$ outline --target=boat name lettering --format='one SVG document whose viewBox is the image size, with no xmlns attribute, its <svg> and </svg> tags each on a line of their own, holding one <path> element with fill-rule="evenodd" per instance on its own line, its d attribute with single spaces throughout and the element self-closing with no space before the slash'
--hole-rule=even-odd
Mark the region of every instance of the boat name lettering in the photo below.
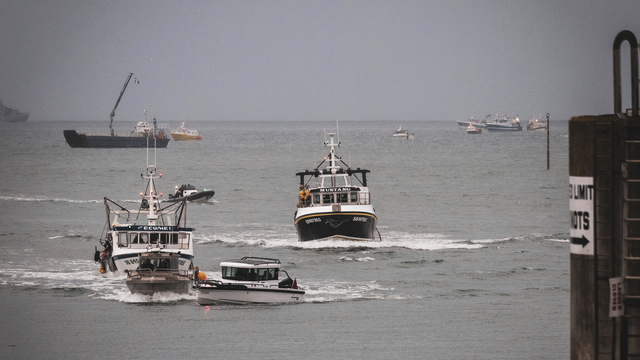
<svg viewBox="0 0 640 360">
<path fill-rule="evenodd" d="M 360 222 L 367 222 L 368 219 L 365 217 L 355 217 L 354 216 L 353 221 Z"/>
<path fill-rule="evenodd" d="M 321 219 L 319 218 L 310 218 L 305 220 L 306 224 L 314 223 L 319 222 L 321 222 Z"/>
<path fill-rule="evenodd" d="M 140 225 L 132 225 L 134 226 L 130 226 L 128 230 L 149 231 L 175 231 L 178 229 L 174 226 L 160 226 Z"/>
<path fill-rule="evenodd" d="M 136 258 L 134 259 L 123 260 L 125 261 L 123 262 L 127 265 L 131 265 L 136 264 L 138 263 L 138 259 Z"/>
<path fill-rule="evenodd" d="M 355 189 L 352 187 L 335 187 L 333 188 L 320 188 L 319 191 L 322 192 L 336 192 L 347 191 L 351 191 Z"/>
</svg>

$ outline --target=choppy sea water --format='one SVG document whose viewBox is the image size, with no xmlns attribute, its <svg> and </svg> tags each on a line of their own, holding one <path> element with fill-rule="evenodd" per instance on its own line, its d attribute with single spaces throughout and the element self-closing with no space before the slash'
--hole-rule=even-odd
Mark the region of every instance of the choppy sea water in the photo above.
<svg viewBox="0 0 640 360">
<path fill-rule="evenodd" d="M 170 142 L 168 148 L 157 150 L 160 190 L 167 194 L 184 182 L 217 191 L 212 202 L 188 206 L 188 223 L 195 228 L 195 263 L 210 277 L 216 277 L 220 261 L 249 255 L 279 258 L 288 272 L 308 291 L 304 304 L 275 306 L 199 306 L 194 295 L 159 294 L 153 297 L 129 294 L 123 278 L 100 275 L 92 256 L 105 223 L 103 196 L 133 207 L 145 185 L 139 174 L 145 171 L 148 153 L 143 149 L 71 149 L 65 142 L 61 130 L 106 131 L 107 123 L 33 122 L 0 125 L 0 205 L 3 209 L 0 224 L 0 324 L 0 357 L 5 358 L 239 358 L 401 358 L 530 359 L 568 358 L 569 350 L 568 138 L 566 121 L 551 122 L 551 168 L 546 170 L 546 132 L 465 134 L 453 121 L 401 123 L 416 135 L 414 140 L 392 139 L 391 134 L 400 123 L 390 122 L 339 122 L 340 146 L 338 153 L 350 166 L 371 169 L 368 179 L 383 241 L 367 243 L 340 241 L 298 243 L 293 225 L 298 179 L 294 173 L 315 167 L 325 153 L 323 131 L 336 131 L 334 122 L 195 122 L 186 124 L 203 134 L 203 142 Z M 123 132 L 132 124 L 115 124 Z"/>
</svg>

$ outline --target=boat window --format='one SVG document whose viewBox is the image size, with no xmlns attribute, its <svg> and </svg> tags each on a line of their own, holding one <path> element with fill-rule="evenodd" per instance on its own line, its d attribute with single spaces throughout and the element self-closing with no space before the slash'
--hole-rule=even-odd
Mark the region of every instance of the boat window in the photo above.
<svg viewBox="0 0 640 360">
<path fill-rule="evenodd" d="M 271 268 L 267 269 L 261 268 L 263 269 L 258 269 L 258 280 L 262 281 L 271 280 L 277 280 L 277 268 Z"/>
<path fill-rule="evenodd" d="M 171 244 L 177 245 L 178 243 L 178 235 L 177 233 L 173 233 L 172 235 L 171 233 Z"/>
<path fill-rule="evenodd" d="M 350 202 L 355 203 L 357 202 L 357 194 L 356 192 L 352 192 L 351 194 L 350 192 Z"/>
<path fill-rule="evenodd" d="M 150 243 L 153 244 L 158 244 L 159 236 L 161 234 L 155 233 L 151 233 L 150 236 Z"/>
<path fill-rule="evenodd" d="M 140 233 L 139 236 L 139 243 L 142 244 L 148 244 L 148 234 L 146 233 Z"/>
<path fill-rule="evenodd" d="M 132 244 L 138 244 L 138 234 L 136 233 L 132 233 L 134 234 L 129 234 L 131 241 Z"/>
<path fill-rule="evenodd" d="M 160 244 L 168 244 L 170 239 L 170 235 L 172 235 L 167 233 L 164 233 L 160 234 Z"/>
<path fill-rule="evenodd" d="M 336 194 L 337 202 L 342 203 L 347 203 L 348 201 L 348 194 L 346 193 L 339 193 L 341 194 Z"/>
<path fill-rule="evenodd" d="M 182 249 L 188 249 L 189 247 L 189 234 L 184 233 L 180 233 L 178 238 L 179 242 L 179 248 Z"/>
<path fill-rule="evenodd" d="M 334 194 L 323 194 L 323 204 L 329 204 L 334 202 Z"/>
<path fill-rule="evenodd" d="M 126 247 L 128 246 L 127 233 L 120 233 L 118 236 L 118 245 L 121 247 Z"/>
<path fill-rule="evenodd" d="M 314 194 L 313 197 L 313 203 L 316 204 L 320 204 L 320 195 L 318 194 Z"/>
</svg>

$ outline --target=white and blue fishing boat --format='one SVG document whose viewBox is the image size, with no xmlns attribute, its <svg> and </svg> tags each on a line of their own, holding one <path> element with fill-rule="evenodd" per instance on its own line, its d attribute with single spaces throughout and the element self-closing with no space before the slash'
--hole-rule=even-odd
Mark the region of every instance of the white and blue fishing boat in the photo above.
<svg viewBox="0 0 640 360">
<path fill-rule="evenodd" d="M 181 271 L 187 271 L 193 268 L 194 251 L 193 246 L 193 229 L 188 227 L 186 221 L 187 199 L 177 202 L 166 203 L 161 201 L 162 194 L 157 191 L 156 182 L 162 175 L 157 173 L 156 164 L 149 164 L 149 155 L 147 149 L 147 164 L 146 175 L 140 174 L 147 183 L 144 192 L 140 193 L 141 201 L 137 210 L 131 210 L 105 197 L 104 202 L 106 213 L 106 220 L 105 229 L 100 238 L 101 250 L 96 249 L 94 260 L 101 264 L 100 273 L 112 272 L 121 275 L 131 271 L 139 269 L 139 258 L 142 253 L 160 250 L 164 253 L 175 253 L 179 255 L 177 269 Z"/>
<path fill-rule="evenodd" d="M 337 239 L 364 241 L 376 240 L 375 234 L 377 230 L 377 217 L 372 204 L 366 176 L 370 171 L 358 168 L 352 170 L 336 153 L 336 148 L 340 144 L 334 142 L 335 133 L 329 133 L 330 141 L 324 144 L 330 148 L 329 153 L 315 169 L 297 173 L 300 179 L 298 208 L 294 215 L 294 225 L 297 232 L 299 241 Z M 353 183 L 352 178 L 356 179 L 359 183 Z M 326 168 L 320 167 L 326 163 Z"/>
<path fill-rule="evenodd" d="M 522 127 L 518 115 L 517 115 L 512 119 L 504 113 L 503 118 L 499 120 L 496 115 L 496 120 L 492 123 L 487 123 L 486 126 L 487 130 L 491 132 L 498 131 L 522 131 Z"/>
</svg>

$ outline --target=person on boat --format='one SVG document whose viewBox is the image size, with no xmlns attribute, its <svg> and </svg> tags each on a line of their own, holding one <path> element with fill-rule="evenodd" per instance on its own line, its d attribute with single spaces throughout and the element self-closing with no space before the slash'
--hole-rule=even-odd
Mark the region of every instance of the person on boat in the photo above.
<svg viewBox="0 0 640 360">
<path fill-rule="evenodd" d="M 140 267 L 142 269 L 148 269 L 152 271 L 156 268 L 155 267 L 152 262 L 148 259 L 146 260 L 144 260 Z"/>
</svg>

